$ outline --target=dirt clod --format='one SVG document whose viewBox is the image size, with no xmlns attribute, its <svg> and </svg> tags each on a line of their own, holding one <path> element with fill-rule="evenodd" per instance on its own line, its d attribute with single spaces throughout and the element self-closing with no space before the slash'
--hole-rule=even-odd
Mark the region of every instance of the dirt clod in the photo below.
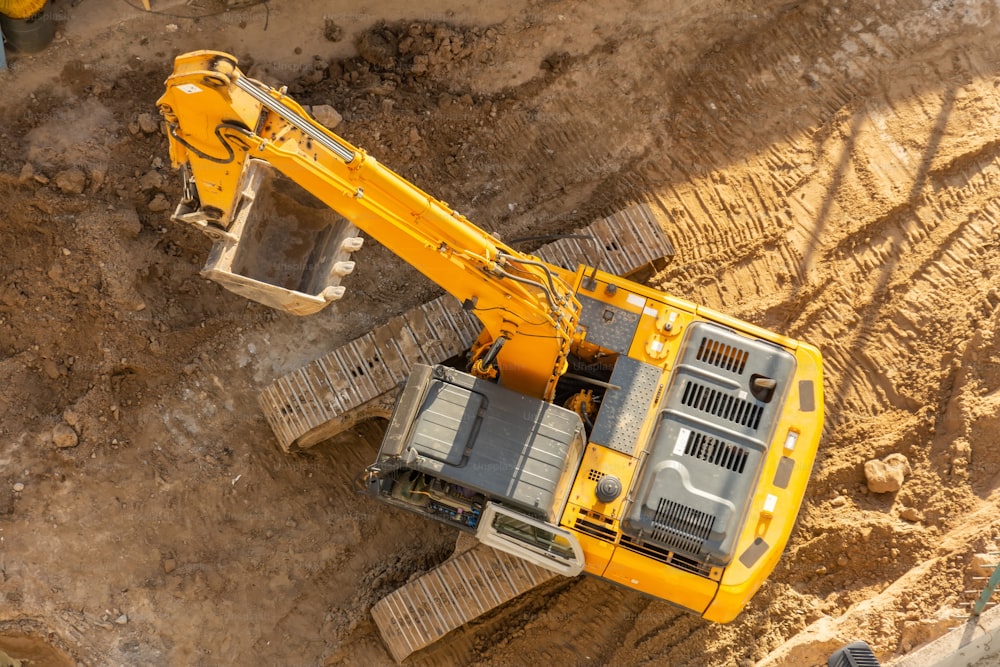
<svg viewBox="0 0 1000 667">
<path fill-rule="evenodd" d="M 170 202 L 163 193 L 158 193 L 148 202 L 147 207 L 150 212 L 161 212 L 169 210 L 172 207 Z"/>
<path fill-rule="evenodd" d="M 78 442 L 78 436 L 73 427 L 68 424 L 59 424 L 52 430 L 52 440 L 54 445 L 59 448 L 71 448 L 77 446 Z"/>
<path fill-rule="evenodd" d="M 342 122 L 343 118 L 339 112 L 331 106 L 326 104 L 321 104 L 312 106 L 312 115 L 319 123 L 330 129 L 335 129 Z"/>
<path fill-rule="evenodd" d="M 325 19 L 323 35 L 326 40 L 332 42 L 340 42 L 344 37 L 344 29 L 331 19 Z"/>
<path fill-rule="evenodd" d="M 55 175 L 54 180 L 55 185 L 63 192 L 75 194 L 82 194 L 86 185 L 86 174 L 82 169 L 76 168 L 71 168 L 59 172 Z"/>
<path fill-rule="evenodd" d="M 137 118 L 137 122 L 140 129 L 143 133 L 151 134 L 159 131 L 159 119 L 151 113 L 140 113 Z"/>
<path fill-rule="evenodd" d="M 894 453 L 889 455 L 882 460 L 874 459 L 865 463 L 864 471 L 869 491 L 873 493 L 893 493 L 899 491 L 906 477 L 911 471 L 907 458 L 903 454 Z"/>
</svg>

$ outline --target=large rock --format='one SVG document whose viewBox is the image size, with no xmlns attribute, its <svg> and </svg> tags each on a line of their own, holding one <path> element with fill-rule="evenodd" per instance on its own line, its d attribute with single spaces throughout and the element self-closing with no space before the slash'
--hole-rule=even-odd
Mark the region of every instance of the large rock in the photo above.
<svg viewBox="0 0 1000 667">
<path fill-rule="evenodd" d="M 80 169 L 75 167 L 57 173 L 54 179 L 57 187 L 64 192 L 76 194 L 82 193 L 86 184 L 86 174 Z"/>
<path fill-rule="evenodd" d="M 335 110 L 331 105 L 317 105 L 312 107 L 312 115 L 315 120 L 324 126 L 331 130 L 337 127 L 343 119 L 340 113 Z"/>
<path fill-rule="evenodd" d="M 160 212 L 167 211 L 170 207 L 170 203 L 162 193 L 158 193 L 154 197 L 148 204 L 149 210 L 153 212 Z"/>
<path fill-rule="evenodd" d="M 868 489 L 873 493 L 893 493 L 900 489 L 907 475 L 911 474 L 911 469 L 907 459 L 903 454 L 893 453 L 880 460 L 876 459 L 866 462 L 864 468 Z"/>
<path fill-rule="evenodd" d="M 157 132 L 159 129 L 159 119 L 151 113 L 143 113 L 138 116 L 137 120 L 139 127 L 144 133 L 151 134 Z"/>
<path fill-rule="evenodd" d="M 53 429 L 52 436 L 53 443 L 59 448 L 68 448 L 75 447 L 78 443 L 78 436 L 75 430 L 68 424 L 63 423 L 58 425 Z"/>
</svg>

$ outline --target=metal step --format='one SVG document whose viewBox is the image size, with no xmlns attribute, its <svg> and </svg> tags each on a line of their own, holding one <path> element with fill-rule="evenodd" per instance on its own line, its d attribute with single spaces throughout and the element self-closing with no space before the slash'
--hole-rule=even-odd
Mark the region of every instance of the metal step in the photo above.
<svg viewBox="0 0 1000 667">
<path fill-rule="evenodd" d="M 432 644 L 453 630 L 553 578 L 558 575 L 513 556 L 481 544 L 477 544 L 401 587 L 375 604 L 371 612 L 385 644 L 394 659 L 400 662 L 413 653 Z"/>
<path fill-rule="evenodd" d="M 414 363 L 437 364 L 462 352 L 471 346 L 482 326 L 449 295 L 443 296 L 417 307 L 314 361 L 277 379 L 258 394 L 258 402 L 282 449 L 287 452 L 294 446 L 302 448 L 312 446 L 372 416 L 388 417 L 397 385 L 407 377 Z M 559 240 L 542 247 L 535 254 L 550 263 L 574 270 L 578 264 L 597 265 L 604 271 L 644 281 L 655 271 L 663 268 L 673 249 L 654 213 L 646 203 L 638 203 L 597 221 L 575 234 L 592 236 L 596 241 L 576 238 Z"/>
</svg>

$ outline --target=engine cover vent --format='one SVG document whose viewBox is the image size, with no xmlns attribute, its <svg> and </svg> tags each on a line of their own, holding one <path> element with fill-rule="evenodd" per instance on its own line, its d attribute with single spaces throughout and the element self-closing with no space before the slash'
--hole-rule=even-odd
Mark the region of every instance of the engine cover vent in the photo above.
<svg viewBox="0 0 1000 667">
<path fill-rule="evenodd" d="M 740 474 L 744 472 L 750 453 L 747 449 L 728 442 L 721 438 L 711 436 L 694 430 L 690 436 L 685 447 L 684 454 L 713 464 L 723 468 Z"/>
<path fill-rule="evenodd" d="M 696 356 L 697 361 L 709 364 L 738 375 L 743 373 L 750 355 L 747 351 L 736 346 L 722 342 L 706 335 L 701 340 Z"/>
<path fill-rule="evenodd" d="M 715 518 L 711 515 L 661 497 L 651 522 L 653 527 L 651 538 L 656 542 L 668 548 L 686 553 L 699 553 L 706 539 L 710 536 Z"/>
<path fill-rule="evenodd" d="M 744 399 L 739 396 L 724 392 L 689 379 L 684 385 L 681 400 L 681 404 L 735 423 L 755 431 L 759 427 L 763 409 L 762 405 Z"/>
</svg>

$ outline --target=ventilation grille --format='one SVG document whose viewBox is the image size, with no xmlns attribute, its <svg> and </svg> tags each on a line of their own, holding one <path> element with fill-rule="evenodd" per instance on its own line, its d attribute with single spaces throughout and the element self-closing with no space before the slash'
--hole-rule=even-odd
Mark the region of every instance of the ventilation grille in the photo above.
<svg viewBox="0 0 1000 667">
<path fill-rule="evenodd" d="M 696 409 L 727 420 L 756 431 L 760 424 L 764 408 L 754 403 L 690 380 L 685 384 L 681 399 L 682 405 Z"/>
<path fill-rule="evenodd" d="M 711 532 L 716 517 L 661 497 L 652 521 L 653 529 L 651 536 L 652 540 L 670 549 L 692 554 L 698 554 Z"/>
<path fill-rule="evenodd" d="M 720 342 L 708 337 L 703 337 L 696 356 L 697 360 L 736 374 L 742 374 L 750 354 L 743 349 Z"/>
<path fill-rule="evenodd" d="M 575 522 L 574 527 L 577 531 L 607 542 L 614 543 L 616 539 L 617 535 L 616 531 L 597 524 L 593 522 L 578 518 Z"/>
<path fill-rule="evenodd" d="M 880 663 L 869 645 L 865 641 L 859 640 L 852 643 L 838 650 L 829 659 L 827 664 L 831 667 L 879 667 Z"/>
<path fill-rule="evenodd" d="M 711 579 L 712 567 L 704 563 L 669 551 L 631 538 L 623 534 L 619 546 L 625 549 L 693 574 Z"/>
<path fill-rule="evenodd" d="M 713 569 L 710 565 L 651 544 L 646 544 L 641 540 L 632 538 L 625 534 L 621 534 L 618 546 L 635 553 L 699 576 L 716 579 L 721 576 L 721 572 L 713 573 Z M 580 507 L 579 512 L 585 518 L 577 518 L 573 527 L 579 532 L 608 543 L 615 544 L 619 537 L 619 532 L 610 527 L 613 520 Z"/>
<path fill-rule="evenodd" d="M 599 481 L 604 474 L 600 471 L 595 469 L 590 469 L 587 479 L 591 481 Z"/>
<path fill-rule="evenodd" d="M 750 453 L 743 448 L 720 439 L 695 431 L 688 438 L 684 454 L 707 462 L 739 474 L 743 474 Z"/>
</svg>

